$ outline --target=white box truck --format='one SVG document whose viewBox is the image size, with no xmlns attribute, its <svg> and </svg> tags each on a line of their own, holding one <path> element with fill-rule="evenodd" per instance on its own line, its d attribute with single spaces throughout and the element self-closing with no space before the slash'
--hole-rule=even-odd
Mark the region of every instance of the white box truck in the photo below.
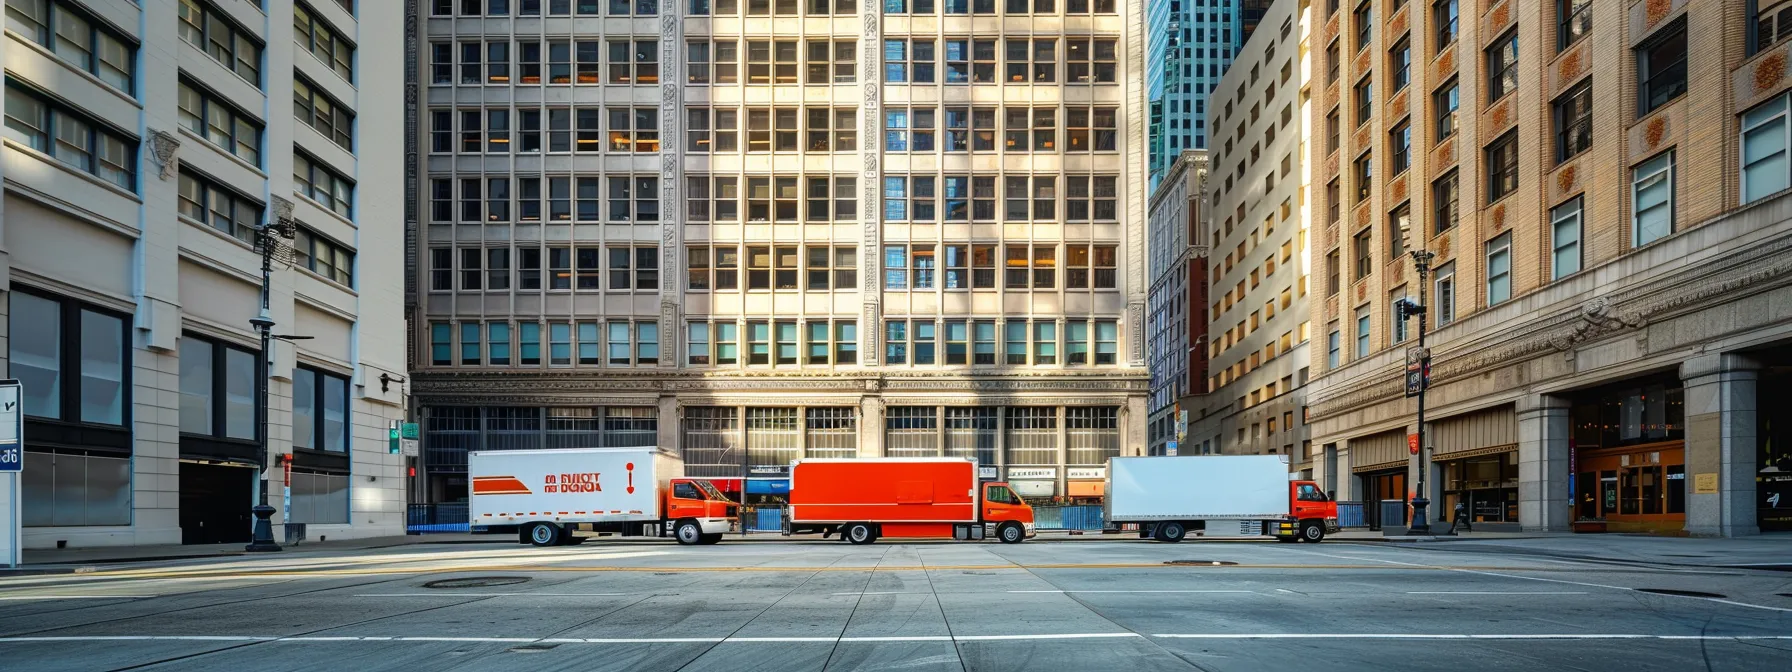
<svg viewBox="0 0 1792 672">
<path fill-rule="evenodd" d="M 675 455 L 652 447 L 634 448 L 560 449 L 470 452 L 468 461 L 470 529 L 476 533 L 518 533 L 519 542 L 543 546 L 578 543 L 572 533 L 580 529 L 631 536 L 673 536 L 680 544 L 713 544 L 737 524 L 738 506 L 707 480 L 684 478 L 682 461 Z"/>
<path fill-rule="evenodd" d="M 1319 541 L 1338 530 L 1336 504 L 1312 481 L 1292 480 L 1286 456 L 1254 455 L 1250 456 L 1181 456 L 1115 457 L 1109 459 L 1104 504 L 1104 519 L 1109 527 L 1137 523 L 1140 537 L 1167 542 L 1179 542 L 1191 531 L 1206 536 L 1274 536 L 1280 541 Z"/>
</svg>

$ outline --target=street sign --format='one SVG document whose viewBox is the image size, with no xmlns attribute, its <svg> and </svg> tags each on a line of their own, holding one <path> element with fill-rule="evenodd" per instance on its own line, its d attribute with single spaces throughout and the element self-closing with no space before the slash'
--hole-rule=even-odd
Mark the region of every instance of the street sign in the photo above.
<svg viewBox="0 0 1792 672">
<path fill-rule="evenodd" d="M 406 438 L 400 438 L 400 454 L 407 457 L 417 457 L 419 454 L 419 446 L 420 442 L 416 439 Z"/>
<path fill-rule="evenodd" d="M 1169 456 L 1178 456 L 1179 442 L 1172 440 L 1167 443 L 1165 455 Z"/>
<path fill-rule="evenodd" d="M 1415 455 L 1419 454 L 1419 436 L 1416 434 L 1408 434 L 1408 445 L 1410 454 Z"/>
<path fill-rule="evenodd" d="M 420 438 L 420 431 L 418 423 L 400 423 L 400 439 L 416 440 Z"/>
<path fill-rule="evenodd" d="M 418 423 L 408 423 L 394 422 L 389 424 L 388 437 L 388 444 L 389 454 L 402 454 L 408 456 L 417 456 L 416 444 L 420 434 Z"/>
<path fill-rule="evenodd" d="M 1428 386 L 1430 356 L 1428 348 L 1413 347 L 1407 350 L 1407 368 L 1405 376 L 1405 396 L 1410 397 L 1416 396 L 1429 387 Z"/>
<path fill-rule="evenodd" d="M 0 497 L 5 510 L 0 512 L 0 524 L 4 524 L 6 545 L 0 552 L 0 556 L 8 567 L 17 568 L 22 562 L 21 540 L 22 516 L 22 473 L 24 465 L 22 397 L 22 384 L 17 379 L 0 380 L 0 474 L 6 474 L 0 481 Z"/>
</svg>

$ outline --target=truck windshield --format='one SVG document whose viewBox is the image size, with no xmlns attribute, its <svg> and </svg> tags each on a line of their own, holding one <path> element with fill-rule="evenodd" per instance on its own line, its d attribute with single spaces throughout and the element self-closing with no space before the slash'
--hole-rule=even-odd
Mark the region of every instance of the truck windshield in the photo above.
<svg viewBox="0 0 1792 672">
<path fill-rule="evenodd" d="M 720 501 L 731 501 L 709 482 L 710 481 L 695 481 L 697 486 L 701 489 L 706 499 Z"/>
<path fill-rule="evenodd" d="M 1298 486 L 1297 499 L 1301 501 L 1307 501 L 1322 502 L 1329 501 L 1324 492 L 1319 489 L 1316 485 L 1310 484 L 1301 484 Z"/>
</svg>

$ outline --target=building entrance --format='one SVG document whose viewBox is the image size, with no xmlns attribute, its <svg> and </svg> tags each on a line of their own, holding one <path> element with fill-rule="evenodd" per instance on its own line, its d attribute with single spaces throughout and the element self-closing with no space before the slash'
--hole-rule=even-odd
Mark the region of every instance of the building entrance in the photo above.
<svg viewBox="0 0 1792 672">
<path fill-rule="evenodd" d="M 180 506 L 179 518 L 183 544 L 247 543 L 252 537 L 255 470 L 248 467 L 183 461 L 179 464 Z"/>
</svg>

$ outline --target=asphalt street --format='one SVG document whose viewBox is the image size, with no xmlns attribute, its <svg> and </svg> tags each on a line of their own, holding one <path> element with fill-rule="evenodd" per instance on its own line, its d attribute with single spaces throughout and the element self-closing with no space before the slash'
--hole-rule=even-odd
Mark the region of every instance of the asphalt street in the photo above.
<svg viewBox="0 0 1792 672">
<path fill-rule="evenodd" d="M 1792 657 L 1792 572 L 1581 560 L 1554 554 L 1363 543 L 1288 544 L 1208 541 L 1170 545 L 1130 540 L 957 544 L 727 543 L 706 547 L 601 540 L 576 547 L 537 549 L 506 544 L 419 545 L 376 550 L 318 551 L 103 567 L 81 574 L 0 577 L 0 666 L 10 670 L 178 669 L 183 670 L 713 670 L 726 672 L 830 670 L 1281 670 L 1306 669 L 1781 670 Z"/>
</svg>

